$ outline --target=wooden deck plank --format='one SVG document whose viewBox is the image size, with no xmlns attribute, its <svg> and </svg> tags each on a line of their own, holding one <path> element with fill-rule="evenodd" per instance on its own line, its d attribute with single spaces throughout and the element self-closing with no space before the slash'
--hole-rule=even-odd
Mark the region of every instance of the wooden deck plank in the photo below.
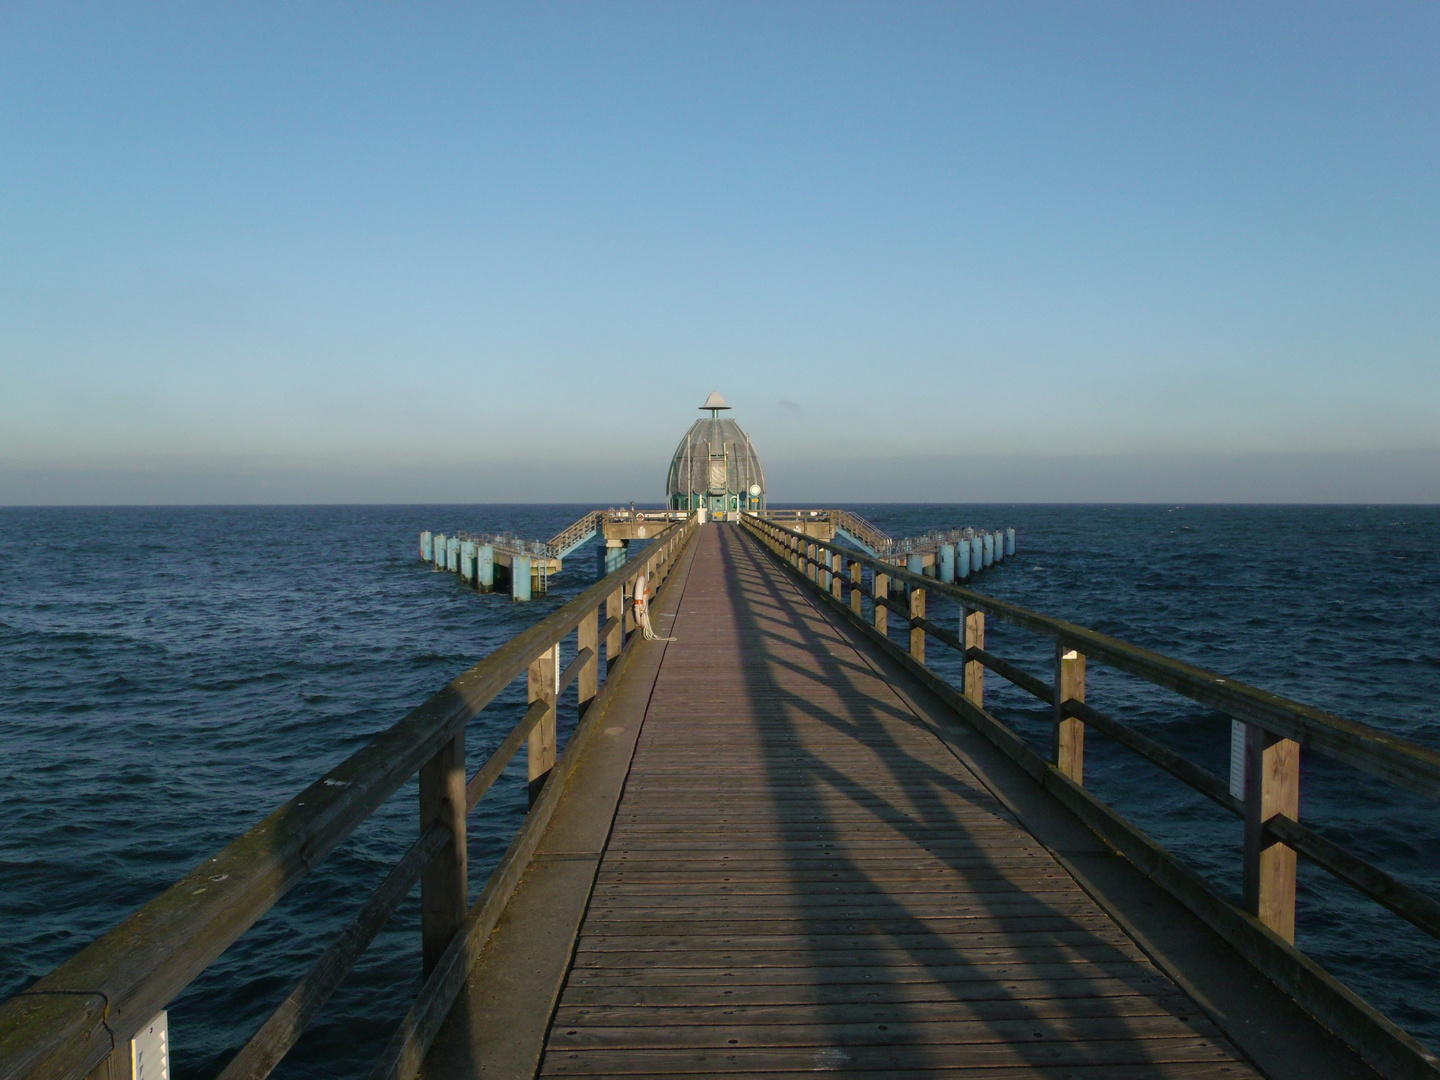
<svg viewBox="0 0 1440 1080">
<path fill-rule="evenodd" d="M 829 1041 L 806 1047 L 759 1047 L 736 1044 L 721 1048 L 602 1048 L 567 1050 L 547 1049 L 543 1075 L 592 1075 L 598 1073 L 683 1076 L 698 1071 L 723 1074 L 759 1071 L 879 1071 L 898 1076 L 917 1068 L 947 1065 L 1025 1067 L 1151 1065 L 1175 1063 L 1208 1063 L 1215 1067 L 1213 1077 L 1243 1075 L 1246 1067 L 1221 1039 L 1203 1036 L 1173 1039 L 1037 1040 L 1000 1043 L 956 1043 L 889 1046 L 878 1040 L 867 1045 L 836 1045 Z"/>
<path fill-rule="evenodd" d="M 705 966 L 702 959 L 693 967 L 652 964 L 642 967 L 573 967 L 567 984 L 575 986 L 662 985 L 675 986 L 777 984 L 797 986 L 851 983 L 866 983 L 877 986 L 903 982 L 980 983 L 994 986 L 997 998 L 1005 996 L 997 984 L 1013 979 L 1064 981 L 1138 977 L 1144 965 L 1126 957 L 1112 962 L 1069 959 L 1055 963 L 1001 961 L 989 964 L 982 960 L 957 962 L 826 966 L 813 962 L 786 967 L 755 963 Z"/>
<path fill-rule="evenodd" d="M 968 1001 L 846 1002 L 775 1005 L 728 1005 L 720 1009 L 711 1007 L 634 1005 L 563 1007 L 556 1012 L 555 1027 L 559 1029 L 583 1024 L 632 1028 L 641 1023 L 670 1026 L 742 1023 L 749 1025 L 788 1025 L 836 1021 L 842 1023 L 931 1022 L 965 1020 L 1019 1020 L 1034 1017 L 1064 1016 L 1073 1017 L 1092 1016 L 1115 1017 L 1171 1015 L 1186 1019 L 1197 1016 L 1193 1003 L 1182 996 L 1163 997 L 1158 995 L 1133 993 L 1107 1000 L 1100 998 L 1063 999 L 1047 996 L 1025 999 Z"/>
<path fill-rule="evenodd" d="M 1129 938 L 1117 929 L 1108 934 L 1093 930 L 1032 933 L 1007 932 L 1003 934 L 931 932 L 887 935 L 882 941 L 871 935 L 832 935 L 811 933 L 790 935 L 644 935 L 586 934 L 577 941 L 577 954 L 593 951 L 619 951 L 674 950 L 685 948 L 712 950 L 721 948 L 770 949 L 804 946 L 817 951 L 840 950 L 856 951 L 871 948 L 915 948 L 950 943 L 975 951 L 990 949 L 1023 949 L 1034 946 L 1055 947 L 1066 946 L 1081 947 L 1095 945 L 1134 947 Z"/>
<path fill-rule="evenodd" d="M 963 765 L 850 642 L 739 529 L 705 527 L 654 687 L 542 1061 L 541 1075 L 778 1075 L 821 1070 L 892 1075 L 1041 1076 L 1252 1077 L 1257 1075 L 1205 1016 Z"/>
<path fill-rule="evenodd" d="M 1214 1037 L 1219 1033 L 1202 1017 L 1182 1019 L 1167 1013 L 1083 1016 L 1066 1007 L 1042 1016 L 1035 1014 L 1014 1018 L 990 1016 L 976 1019 L 895 1017 L 883 1022 L 869 1019 L 853 1021 L 825 1015 L 809 1022 L 761 1023 L 732 1017 L 691 1024 L 654 1024 L 648 1016 L 636 1017 L 637 1023 L 622 1025 L 599 1022 L 593 1017 L 554 1027 L 549 1046 L 558 1050 L 585 1049 L 748 1046 L 752 1047 L 861 1046 L 937 1046 L 948 1044 L 1032 1043 L 1038 1041 L 1037 1020 L 1045 1020 L 1043 1039 L 1069 1041 L 1162 1040 Z"/>
<path fill-rule="evenodd" d="M 727 1009 L 743 1006 L 782 1006 L 814 1008 L 845 1004 L 916 1007 L 929 1003 L 960 1009 L 970 1003 L 1032 1003 L 1036 1001 L 1096 1000 L 1140 996 L 1155 1002 L 1169 1000 L 1176 990 L 1162 975 L 1143 977 L 1063 980 L 1043 979 L 1016 979 L 999 982 L 1006 994 L 997 998 L 994 981 L 941 983 L 930 980 L 916 982 L 878 984 L 874 982 L 668 985 L 629 984 L 621 986 L 569 986 L 557 1016 L 566 1010 L 606 1006 L 651 1006 L 661 1010 L 695 1007 L 714 1011 L 718 1017 Z"/>
</svg>

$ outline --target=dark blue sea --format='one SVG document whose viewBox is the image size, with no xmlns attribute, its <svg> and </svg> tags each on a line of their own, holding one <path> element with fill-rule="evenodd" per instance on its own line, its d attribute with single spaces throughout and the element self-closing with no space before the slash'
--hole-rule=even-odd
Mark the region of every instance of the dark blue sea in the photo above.
<svg viewBox="0 0 1440 1080">
<path fill-rule="evenodd" d="M 504 531 L 544 539 L 588 506 L 383 506 L 363 507 L 0 509 L 0 1000 L 23 989 L 355 750 L 464 669 L 596 579 L 593 552 L 574 554 L 548 596 L 527 605 L 473 592 L 417 561 L 420 529 Z M 1437 747 L 1440 739 L 1440 507 L 854 506 L 895 536 L 960 525 L 1018 528 L 1018 555 L 976 579 L 978 589 Z M 174 1074 L 183 1079 L 213 1076 L 297 980 L 414 838 L 417 810 L 412 782 L 170 1006 Z M 1407 1030 L 1440 1049 L 1440 944 L 1302 862 L 1298 944 Z M 1440 806 L 1312 754 L 1303 761 L 1302 814 L 1310 824 L 1432 895 L 1440 895 Z M 412 895 L 276 1076 L 365 1076 L 419 983 L 418 911 Z M 1092 733 L 1087 746 L 1086 783 L 1232 895 L 1240 890 L 1240 828 L 1232 818 L 1166 775 Z M 1092 664 L 1087 699 L 1224 776 L 1228 769 L 1229 721 L 1187 701 Z M 525 811 L 523 776 L 513 770 L 471 816 L 472 895 L 482 886 Z M 1049 712 L 992 675 L 986 686 L 993 709 L 1043 746 L 1048 737 Z M 521 684 L 477 718 L 468 735 L 472 767 L 524 711 Z M 1052 655 L 1043 643 L 990 621 L 987 647 L 1047 678 Z M 954 675 L 954 663 L 932 642 L 932 664 Z M 932 604 L 936 622 L 955 614 Z"/>
</svg>

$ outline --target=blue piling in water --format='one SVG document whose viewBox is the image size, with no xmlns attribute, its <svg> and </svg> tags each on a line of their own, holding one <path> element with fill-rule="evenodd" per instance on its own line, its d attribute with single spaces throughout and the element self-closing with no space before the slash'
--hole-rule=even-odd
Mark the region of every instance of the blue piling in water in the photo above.
<svg viewBox="0 0 1440 1080">
<path fill-rule="evenodd" d="M 971 541 L 971 563 L 970 568 L 972 574 L 977 573 L 984 567 L 983 552 L 983 541 L 980 535 L 976 534 Z"/>
<path fill-rule="evenodd" d="M 613 573 L 623 567 L 628 560 L 628 543 L 622 542 L 618 547 L 605 547 L 605 575 Z"/>
<path fill-rule="evenodd" d="M 477 558 L 476 573 L 477 587 L 485 591 L 492 591 L 494 587 L 494 550 L 493 545 L 477 545 L 476 560 Z"/>
<path fill-rule="evenodd" d="M 1015 546 L 1016 532 L 1014 528 L 1007 528 L 1005 531 L 1005 553 L 1007 557 L 1015 555 Z"/>
<path fill-rule="evenodd" d="M 433 537 L 431 532 L 427 531 L 422 531 L 419 536 L 420 552 L 420 560 L 429 562 L 433 560 Z"/>
<path fill-rule="evenodd" d="M 455 537 L 448 537 L 446 545 L 446 562 L 445 567 L 449 572 L 458 573 L 459 567 L 459 554 L 460 540 Z"/>
<path fill-rule="evenodd" d="M 939 580 L 944 583 L 953 583 L 955 579 L 956 548 L 954 544 L 942 543 L 939 548 Z"/>
<path fill-rule="evenodd" d="M 997 530 L 993 535 L 994 561 L 996 564 L 1003 562 L 1004 556 L 1004 539 L 1002 531 Z"/>
<path fill-rule="evenodd" d="M 993 564 L 994 554 L 994 539 L 993 534 L 987 532 L 982 535 L 982 566 L 989 567 Z"/>
<path fill-rule="evenodd" d="M 462 541 L 460 548 L 460 574 L 462 581 L 471 585 L 475 579 L 475 567 L 477 548 L 476 541 Z"/>
<path fill-rule="evenodd" d="M 923 557 L 918 554 L 909 554 L 907 557 L 906 567 L 909 572 L 918 575 L 923 575 Z"/>
<path fill-rule="evenodd" d="M 444 534 L 435 534 L 433 542 L 433 565 L 436 570 L 444 569 L 446 545 L 448 540 Z"/>
<path fill-rule="evenodd" d="M 957 581 L 966 581 L 970 578 L 971 556 L 971 545 L 969 541 L 961 540 L 957 545 L 955 554 L 956 560 L 955 572 Z"/>
<path fill-rule="evenodd" d="M 513 555 L 511 566 L 511 590 L 512 600 L 521 601 L 530 601 L 532 592 L 531 561 L 530 556 L 520 555 Z"/>
</svg>

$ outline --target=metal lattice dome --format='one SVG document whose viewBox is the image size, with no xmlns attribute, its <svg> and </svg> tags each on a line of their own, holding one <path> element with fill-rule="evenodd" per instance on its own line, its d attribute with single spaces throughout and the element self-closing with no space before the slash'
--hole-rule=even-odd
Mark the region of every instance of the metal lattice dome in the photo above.
<svg viewBox="0 0 1440 1080">
<path fill-rule="evenodd" d="M 710 513 L 763 509 L 767 503 L 763 469 L 749 437 L 734 420 L 719 418 L 719 412 L 730 408 L 718 392 L 713 391 L 701 409 L 710 411 L 711 416 L 697 421 L 682 439 L 673 457 L 667 479 L 667 506 L 672 509 L 691 510 L 704 506 Z"/>
</svg>

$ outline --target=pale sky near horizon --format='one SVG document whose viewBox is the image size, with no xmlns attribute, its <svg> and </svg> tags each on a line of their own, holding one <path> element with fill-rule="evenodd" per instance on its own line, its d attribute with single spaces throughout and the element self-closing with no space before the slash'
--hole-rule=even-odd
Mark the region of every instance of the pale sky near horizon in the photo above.
<svg viewBox="0 0 1440 1080">
<path fill-rule="evenodd" d="M 725 4 L 241 5 L 5 3 L 0 14 L 0 503 L 659 500 L 669 456 L 710 389 L 724 392 L 766 463 L 773 500 L 1440 501 L 1440 7 L 1433 3 Z"/>
</svg>

